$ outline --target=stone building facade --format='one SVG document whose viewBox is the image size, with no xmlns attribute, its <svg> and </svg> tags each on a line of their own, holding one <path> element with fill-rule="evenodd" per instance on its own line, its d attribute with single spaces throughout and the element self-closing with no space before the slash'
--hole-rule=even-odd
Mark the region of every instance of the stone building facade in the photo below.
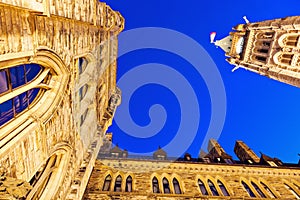
<svg viewBox="0 0 300 200">
<path fill-rule="evenodd" d="M 168 158 L 167 153 L 160 149 L 152 157 L 139 159 L 116 147 L 110 150 L 110 142 L 112 135 L 105 132 L 112 122 L 115 111 L 121 100 L 121 93 L 116 84 L 117 35 L 124 29 L 124 20 L 120 13 L 114 11 L 104 3 L 92 0 L 0 0 L 0 199 L 159 199 L 300 199 L 300 173 L 298 164 L 289 164 L 263 154 L 259 157 L 241 141 L 237 142 L 235 150 L 239 160 L 233 160 L 216 141 L 211 140 L 208 154 L 196 159 L 187 154 L 183 159 Z M 290 17 L 283 19 L 238 25 L 227 39 L 215 42 L 227 52 L 229 62 L 236 65 L 289 84 L 299 86 L 298 62 L 300 17 Z M 103 149 L 96 161 L 101 145 Z"/>
<path fill-rule="evenodd" d="M 237 140 L 234 151 L 239 160 L 235 160 L 214 140 L 210 140 L 207 154 L 202 153 L 200 158 L 193 158 L 187 153 L 183 159 L 168 158 L 167 153 L 160 149 L 150 157 L 141 157 L 131 156 L 117 147 L 112 148 L 108 153 L 100 152 L 83 199 L 151 199 L 155 200 L 184 199 L 281 199 L 291 200 L 300 198 L 300 164 L 283 163 L 279 158 L 272 158 L 262 153 L 259 158 L 246 144 Z M 222 40 L 211 41 L 226 51 L 227 61 L 236 66 L 233 70 L 243 68 L 285 83 L 300 87 L 300 38 L 300 17 L 296 16 L 260 22 L 251 23 L 245 18 L 246 24 L 240 24 L 232 29 L 236 30 Z"/>
<path fill-rule="evenodd" d="M 121 92 L 116 86 L 117 35 L 123 30 L 124 20 L 120 13 L 114 11 L 104 3 L 92 0 L 0 0 L 0 168 L 0 199 L 81 199 L 84 192 L 95 162 L 96 157 L 106 135 L 106 130 L 111 123 L 116 107 L 121 103 Z"/>
<path fill-rule="evenodd" d="M 137 157 L 124 154 L 118 147 L 114 147 L 108 155 L 102 156 L 97 160 L 85 194 L 84 199 L 94 200 L 95 199 L 125 199 L 134 199 L 138 200 L 147 199 L 174 200 L 201 199 L 205 200 L 212 199 L 224 200 L 228 199 L 283 199 L 287 200 L 300 199 L 300 165 L 284 163 L 276 158 L 272 158 L 264 154 L 259 157 L 242 141 L 237 141 L 234 150 L 239 160 L 233 160 L 215 140 L 210 141 L 209 153 L 201 158 L 191 158 L 188 153 L 181 159 L 176 159 L 168 158 L 166 153 L 161 149 L 154 153 L 152 157 Z"/>
</svg>

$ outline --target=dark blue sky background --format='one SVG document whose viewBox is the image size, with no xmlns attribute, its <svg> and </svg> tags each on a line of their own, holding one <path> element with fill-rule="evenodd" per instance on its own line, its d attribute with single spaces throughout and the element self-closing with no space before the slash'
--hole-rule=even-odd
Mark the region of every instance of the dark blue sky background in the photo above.
<svg viewBox="0 0 300 200">
<path fill-rule="evenodd" d="M 202 1 L 198 0 L 182 1 L 175 0 L 171 1 L 161 0 L 128 0 L 124 1 L 106 0 L 105 2 L 115 10 L 119 10 L 125 19 L 125 30 L 143 27 L 161 27 L 176 30 L 192 38 L 204 47 L 216 64 L 223 80 L 227 98 L 227 108 L 225 124 L 218 140 L 228 154 L 234 155 L 233 151 L 235 140 L 242 140 L 259 155 L 260 151 L 272 157 L 277 157 L 286 162 L 298 162 L 300 131 L 300 89 L 275 81 L 245 70 L 239 69 L 233 73 L 231 71 L 233 67 L 226 62 L 224 52 L 209 43 L 209 35 L 212 30 L 217 32 L 216 40 L 227 36 L 233 26 L 244 22 L 242 17 L 246 15 L 250 22 L 260 21 L 289 16 L 300 15 L 300 0 L 286 0 L 284 4 L 273 0 L 257 1 L 259 0 L 245 1 L 230 0 L 224 1 Z M 114 133 L 113 142 L 118 143 L 121 148 L 125 148 L 132 152 L 141 153 L 157 150 L 158 145 L 163 146 L 172 140 L 180 122 L 180 111 L 176 98 L 168 88 L 155 84 L 141 86 L 131 98 L 129 109 L 133 120 L 142 127 L 149 123 L 148 111 L 150 106 L 158 103 L 164 106 L 168 115 L 167 121 L 163 130 L 151 138 L 146 139 L 129 137 L 125 132 L 114 123 L 110 130 Z M 211 110 L 209 93 L 203 79 L 193 69 L 187 61 L 169 52 L 153 49 L 130 52 L 118 59 L 118 78 L 136 66 L 153 62 L 165 64 L 174 68 L 186 77 L 197 93 L 201 115 L 201 120 L 197 136 L 187 151 L 195 157 L 197 156 L 203 139 L 203 134 L 207 129 L 210 122 Z"/>
</svg>

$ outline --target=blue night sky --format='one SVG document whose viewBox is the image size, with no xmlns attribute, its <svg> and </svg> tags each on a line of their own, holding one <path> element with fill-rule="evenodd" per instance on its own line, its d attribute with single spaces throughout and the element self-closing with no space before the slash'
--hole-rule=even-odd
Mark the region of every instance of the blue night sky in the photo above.
<svg viewBox="0 0 300 200">
<path fill-rule="evenodd" d="M 213 112 L 212 106 L 225 106 L 226 112 L 224 125 L 216 129 L 213 134 L 227 153 L 234 156 L 233 149 L 236 140 L 242 140 L 260 156 L 260 151 L 272 157 L 277 157 L 286 162 L 298 162 L 300 131 L 300 89 L 295 87 L 272 80 L 243 69 L 239 69 L 232 73 L 233 66 L 225 61 L 225 52 L 209 43 L 209 34 L 213 31 L 217 32 L 216 39 L 221 39 L 229 34 L 232 27 L 240 23 L 244 23 L 242 16 L 246 15 L 249 21 L 253 22 L 289 16 L 300 15 L 300 1 L 292 0 L 285 0 L 287 7 L 272 0 L 261 1 L 255 0 L 246 2 L 234 0 L 220 1 L 205 1 L 193 0 L 187 1 L 141 0 L 128 0 L 124 1 L 106 0 L 105 2 L 124 16 L 125 20 L 125 30 L 135 30 L 142 27 L 155 27 L 173 30 L 173 33 L 183 34 L 196 42 L 204 48 L 208 55 L 199 52 L 199 57 L 203 62 L 198 66 L 211 72 L 209 84 L 203 74 L 197 71 L 187 56 L 179 56 L 177 52 L 167 50 L 186 40 L 175 37 L 165 38 L 160 29 L 155 29 L 152 39 L 161 34 L 160 42 L 163 47 L 155 48 L 141 48 L 118 57 L 118 80 L 127 75 L 134 69 L 140 70 L 129 77 L 133 81 L 118 82 L 122 91 L 123 96 L 128 93 L 127 88 L 134 84 L 138 85 L 132 93 L 128 104 L 123 101 L 115 116 L 122 121 L 124 125 L 114 122 L 109 131 L 114 133 L 113 142 L 133 153 L 147 153 L 155 151 L 159 145 L 164 148 L 173 141 L 175 146 L 182 147 L 181 153 L 190 152 L 193 157 L 197 157 L 204 138 L 210 126 L 217 124 L 222 124 L 222 113 L 220 113 L 221 119 L 211 117 Z M 139 42 L 139 36 L 128 37 L 124 31 L 123 39 L 120 43 L 119 49 L 124 49 L 124 45 L 131 46 L 133 42 Z M 188 119 L 190 125 L 182 130 L 187 137 L 176 137 L 179 132 L 180 124 Z M 220 78 L 225 89 L 226 99 L 224 100 L 217 90 Z M 184 55 L 189 53 L 194 55 L 198 52 L 197 48 L 187 48 L 182 45 L 182 51 Z M 191 102 L 196 99 L 198 108 L 182 107 L 182 104 Z M 190 86 L 194 92 L 183 95 L 179 92 Z M 212 91 L 220 95 L 220 99 L 213 101 L 211 97 Z M 126 116 L 120 113 L 120 108 L 129 109 L 130 114 Z M 136 124 L 137 128 L 124 127 L 131 120 Z M 137 33 L 142 37 L 150 33 L 147 29 Z M 181 84 L 183 78 L 191 85 Z M 164 44 L 167 39 L 175 39 L 170 43 Z M 216 66 L 207 61 L 211 57 Z M 218 74 L 212 69 L 217 69 Z M 153 73 L 155 78 L 151 80 Z M 175 87 L 179 87 L 177 93 Z M 134 74 L 139 74 L 135 78 Z M 165 80 L 169 84 L 164 84 Z"/>
</svg>

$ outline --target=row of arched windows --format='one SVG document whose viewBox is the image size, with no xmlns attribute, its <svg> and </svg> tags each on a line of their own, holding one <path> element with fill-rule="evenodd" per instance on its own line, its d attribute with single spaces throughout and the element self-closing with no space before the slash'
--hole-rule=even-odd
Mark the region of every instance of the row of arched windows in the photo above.
<svg viewBox="0 0 300 200">
<path fill-rule="evenodd" d="M 257 198 L 278 198 L 274 191 L 264 182 L 260 181 L 259 182 L 251 180 L 252 181 L 242 180 L 241 184 L 246 191 L 250 197 Z M 152 193 L 175 194 L 183 194 L 179 181 L 175 177 L 169 181 L 169 178 L 163 177 L 160 181 L 155 175 L 152 179 Z M 127 192 L 133 192 L 133 181 L 132 176 L 128 175 L 125 180 L 125 183 L 123 183 L 123 179 L 121 175 L 119 175 L 113 180 L 111 175 L 107 175 L 105 179 L 103 184 L 102 191 Z M 200 191 L 202 195 L 207 196 L 230 196 L 230 194 L 225 186 L 221 180 L 217 179 L 216 183 L 210 179 L 207 179 L 207 181 L 204 181 L 199 178 L 197 183 Z M 295 191 L 300 189 L 300 187 L 294 183 L 290 184 L 284 183 L 285 188 L 287 188 L 293 195 L 296 199 L 300 199 L 300 195 Z M 171 188 L 170 182 L 172 186 Z"/>
<path fill-rule="evenodd" d="M 202 195 L 210 195 L 208 191 L 208 187 L 213 196 L 220 196 L 218 190 L 213 182 L 209 179 L 207 181 L 207 186 L 204 184 L 206 183 L 201 180 L 202 179 L 198 179 L 198 185 Z M 220 180 L 217 180 L 217 184 L 219 188 L 222 193 L 223 196 L 230 196 L 228 191 L 224 185 Z"/>
<path fill-rule="evenodd" d="M 162 193 L 167 194 L 173 193 L 172 192 L 170 188 L 169 180 L 165 177 L 162 180 Z M 159 186 L 159 182 L 157 178 L 155 177 L 153 177 L 152 181 L 152 185 L 153 193 L 161 193 L 160 187 Z M 179 182 L 178 181 L 176 178 L 173 178 L 172 182 L 175 194 L 180 194 L 182 193 Z"/>
<path fill-rule="evenodd" d="M 271 189 L 263 182 L 262 181 L 258 182 L 251 181 L 249 182 L 243 180 L 241 183 L 244 188 L 247 192 L 250 197 L 267 198 L 277 198 L 277 197 Z"/>
<path fill-rule="evenodd" d="M 125 184 L 125 188 L 122 188 L 122 182 L 123 180 L 121 175 L 118 175 L 114 181 L 114 186 L 113 191 L 116 192 L 121 192 L 123 191 L 128 192 L 132 192 L 132 177 L 130 176 L 131 175 L 127 176 Z M 113 188 L 111 188 L 112 183 L 112 179 L 111 175 L 107 175 L 104 181 L 103 187 L 102 190 L 105 191 L 109 191 Z"/>
</svg>

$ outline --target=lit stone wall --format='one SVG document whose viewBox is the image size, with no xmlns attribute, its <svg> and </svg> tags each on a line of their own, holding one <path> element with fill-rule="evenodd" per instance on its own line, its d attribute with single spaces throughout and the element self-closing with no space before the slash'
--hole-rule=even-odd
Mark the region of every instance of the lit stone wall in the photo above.
<svg viewBox="0 0 300 200">
<path fill-rule="evenodd" d="M 116 76 L 117 36 L 124 28 L 124 20 L 120 14 L 114 11 L 104 3 L 92 0 L 63 1 L 59 0 L 12 0 L 0 0 L 0 70 L 24 64 L 36 63 L 43 67 L 43 71 L 35 80 L 8 93 L 0 94 L 0 105 L 21 92 L 28 91 L 31 87 L 44 89 L 29 107 L 0 127 L 0 164 L 6 171 L 7 176 L 23 180 L 34 184 L 29 196 L 47 199 L 81 199 L 107 128 L 111 123 L 114 112 L 110 108 L 110 98 L 120 92 L 116 87 Z M 83 98 L 80 97 L 83 85 L 88 85 Z M 42 174 L 48 170 L 49 180 Z M 39 186 L 48 181 L 48 186 Z M 84 67 L 81 73 L 79 67 Z M 48 166 L 52 161 L 54 166 Z M 87 62 L 82 64 L 84 58 Z"/>
<path fill-rule="evenodd" d="M 297 194 L 300 194 L 300 172 L 299 168 L 258 166 L 250 165 L 239 165 L 203 163 L 181 162 L 175 162 L 171 163 L 167 161 L 143 160 L 131 160 L 105 159 L 101 161 L 97 160 L 87 189 L 85 193 L 84 199 L 176 199 L 268 199 L 274 199 L 261 183 L 266 185 L 277 199 L 287 199 L 285 200 L 298 199 L 284 184 L 288 184 Z M 162 191 L 162 180 L 165 176 L 168 180 L 170 185 L 171 194 L 164 194 Z M 181 188 L 182 194 L 174 194 L 174 188 L 172 182 L 173 177 L 177 179 Z M 111 174 L 112 180 L 109 191 L 103 191 L 104 179 Z M 152 182 L 153 177 L 157 177 L 161 193 L 153 193 Z M 122 178 L 122 183 L 121 192 L 114 191 L 116 177 L 120 175 Z M 125 181 L 129 174 L 132 178 L 132 192 L 125 192 L 126 185 Z M 213 196 L 211 191 L 207 183 L 208 180 L 211 180 L 218 192 L 220 196 Z M 207 189 L 209 195 L 203 195 L 200 190 L 198 183 L 198 178 L 202 181 Z M 217 180 L 221 181 L 226 188 L 230 196 L 224 196 L 221 190 L 218 186 Z M 249 186 L 257 198 L 250 197 L 242 184 L 242 180 Z M 267 198 L 262 198 L 251 184 L 251 181 L 258 185 Z"/>
</svg>

